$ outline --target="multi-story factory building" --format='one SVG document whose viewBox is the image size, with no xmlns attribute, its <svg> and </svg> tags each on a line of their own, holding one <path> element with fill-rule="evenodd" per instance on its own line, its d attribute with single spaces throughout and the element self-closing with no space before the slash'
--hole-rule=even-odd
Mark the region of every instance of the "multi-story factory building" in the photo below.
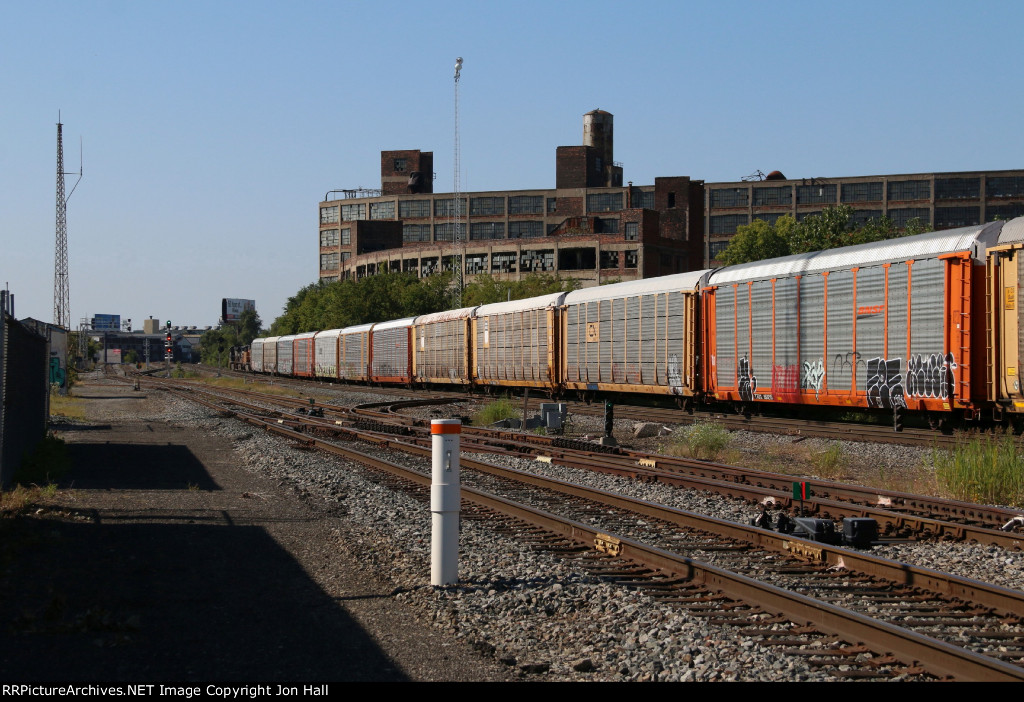
<svg viewBox="0 0 1024 702">
<path fill-rule="evenodd" d="M 451 269 L 454 261 L 463 259 L 466 277 L 487 273 L 506 280 L 540 272 L 575 278 L 585 287 L 614 279 L 623 281 L 700 268 L 704 257 L 703 210 L 704 184 L 684 176 L 657 178 L 652 186 L 623 185 L 623 171 L 613 154 L 613 115 L 599 109 L 584 115 L 584 145 L 557 147 L 555 189 L 463 193 L 458 208 L 453 195 L 433 193 L 433 153 L 416 150 L 381 152 L 381 190 L 334 190 L 319 205 L 320 278 L 331 280 L 362 277 L 385 271 L 405 271 L 422 276 Z"/>
<path fill-rule="evenodd" d="M 773 223 L 784 215 L 793 215 L 798 222 L 810 215 L 820 214 L 826 206 L 850 205 L 854 210 L 854 221 L 861 222 L 887 215 L 900 229 L 914 217 L 937 230 L 968 226 L 1001 219 L 1006 220 L 1024 215 L 1024 170 L 1002 171 L 910 174 L 790 180 L 776 170 L 760 180 L 705 184 L 704 231 L 707 246 L 703 266 L 714 265 L 719 254 L 724 250 L 739 227 L 760 219 Z"/>
</svg>

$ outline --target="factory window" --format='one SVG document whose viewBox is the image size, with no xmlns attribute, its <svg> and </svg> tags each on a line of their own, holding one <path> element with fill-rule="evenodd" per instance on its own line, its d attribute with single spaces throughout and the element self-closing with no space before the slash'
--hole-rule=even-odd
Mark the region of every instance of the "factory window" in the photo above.
<svg viewBox="0 0 1024 702">
<path fill-rule="evenodd" d="M 555 213 L 557 204 L 557 198 L 546 198 L 546 209 L 548 213 Z"/>
<path fill-rule="evenodd" d="M 757 187 L 753 189 L 753 201 L 754 206 L 787 205 L 792 204 L 792 186 L 779 186 L 777 187 Z"/>
<path fill-rule="evenodd" d="M 338 268 L 339 262 L 339 256 L 337 252 L 333 252 L 335 253 L 321 254 L 320 259 L 320 270 L 333 270 Z"/>
<path fill-rule="evenodd" d="M 721 253 L 730 245 L 730 241 L 713 241 L 709 243 L 709 260 L 716 260 Z"/>
<path fill-rule="evenodd" d="M 888 215 L 896 227 L 902 229 L 913 219 L 919 219 L 925 225 L 929 224 L 930 220 L 930 212 L 928 208 L 902 208 L 898 209 L 889 209 Z"/>
<path fill-rule="evenodd" d="M 976 225 L 980 223 L 980 207 L 977 206 L 969 207 L 936 207 L 934 214 L 934 227 L 937 229 L 943 229 L 961 227 Z"/>
<path fill-rule="evenodd" d="M 344 228 L 340 230 L 340 243 L 343 245 L 351 245 L 351 228 Z"/>
<path fill-rule="evenodd" d="M 491 269 L 492 273 L 516 273 L 516 264 L 517 254 L 514 252 L 494 252 L 491 257 Z"/>
<path fill-rule="evenodd" d="M 538 221 L 525 221 L 521 222 L 509 222 L 509 238 L 531 238 L 542 237 L 544 234 L 543 223 Z"/>
<path fill-rule="evenodd" d="M 483 274 L 487 269 L 487 254 L 471 254 L 466 257 L 465 272 L 470 275 Z"/>
<path fill-rule="evenodd" d="M 980 178 L 937 178 L 935 181 L 935 199 L 978 199 L 980 196 Z"/>
<path fill-rule="evenodd" d="M 633 208 L 654 209 L 654 191 L 645 191 L 634 189 L 631 195 L 631 204 Z"/>
<path fill-rule="evenodd" d="M 753 220 L 762 220 L 772 226 L 774 226 L 781 217 L 785 216 L 789 213 L 757 213 L 753 215 Z"/>
<path fill-rule="evenodd" d="M 434 241 L 454 241 L 454 224 L 452 223 L 434 224 Z"/>
<path fill-rule="evenodd" d="M 422 200 L 399 200 L 399 218 L 409 218 L 430 217 L 430 200 L 424 199 Z"/>
<path fill-rule="evenodd" d="M 596 222 L 598 225 L 597 229 L 598 233 L 613 234 L 617 234 L 619 231 L 619 220 L 616 218 L 597 218 Z"/>
<path fill-rule="evenodd" d="M 320 223 L 323 224 L 337 223 L 339 211 L 337 206 L 320 207 Z"/>
<path fill-rule="evenodd" d="M 406 158 L 396 158 L 393 160 L 394 172 L 402 173 L 406 171 L 407 163 Z"/>
<path fill-rule="evenodd" d="M 625 258 L 624 268 L 629 269 L 636 269 L 638 266 L 638 250 L 628 250 L 624 252 Z"/>
<path fill-rule="evenodd" d="M 320 247 L 331 246 L 336 246 L 338 243 L 338 229 L 320 230 Z"/>
<path fill-rule="evenodd" d="M 593 212 L 617 211 L 622 209 L 622 192 L 614 193 L 596 193 L 587 195 L 587 212 Z"/>
<path fill-rule="evenodd" d="M 339 252 L 341 253 L 341 259 L 340 257 L 341 262 L 345 262 L 349 260 L 351 258 L 352 254 L 352 253 L 348 251 Z"/>
<path fill-rule="evenodd" d="M 797 204 L 828 203 L 835 203 L 837 198 L 837 186 L 828 184 L 813 184 L 796 186 Z"/>
<path fill-rule="evenodd" d="M 487 216 L 494 215 L 501 215 L 505 214 L 505 201 L 503 197 L 477 197 L 470 199 L 470 215 L 483 215 Z"/>
<path fill-rule="evenodd" d="M 543 196 L 513 196 L 509 198 L 509 214 L 541 214 L 543 206 Z"/>
<path fill-rule="evenodd" d="M 505 235 L 504 222 L 473 222 L 470 227 L 470 239 L 473 240 L 499 239 L 503 239 Z"/>
<path fill-rule="evenodd" d="M 841 200 L 844 203 L 861 202 L 879 202 L 883 199 L 882 194 L 883 190 L 881 181 L 875 182 L 851 183 L 843 184 L 841 190 Z"/>
<path fill-rule="evenodd" d="M 341 207 L 341 217 L 342 221 L 362 220 L 366 219 L 366 203 L 361 204 L 343 205 Z"/>
<path fill-rule="evenodd" d="M 580 248 L 563 248 L 558 251 L 558 266 L 559 270 L 592 270 L 596 268 L 597 264 L 597 251 L 592 247 L 584 247 Z"/>
<path fill-rule="evenodd" d="M 619 265 L 619 251 L 611 250 L 602 250 L 600 258 L 600 269 L 617 269 Z"/>
<path fill-rule="evenodd" d="M 749 190 L 746 188 L 728 188 L 724 189 L 714 189 L 710 191 L 710 204 L 711 208 L 721 208 L 745 206 L 749 205 Z"/>
<path fill-rule="evenodd" d="M 1006 205 L 990 205 L 986 207 L 986 221 L 990 222 L 999 220 L 1006 221 L 1018 217 L 1024 216 L 1024 204 L 1010 204 Z"/>
<path fill-rule="evenodd" d="M 393 220 L 395 217 L 395 201 L 384 201 L 380 202 L 370 203 L 370 220 Z"/>
<path fill-rule="evenodd" d="M 926 200 L 930 198 L 930 182 L 926 180 L 918 180 L 914 181 L 901 181 L 889 182 L 888 187 L 888 200 L 893 201 Z"/>
<path fill-rule="evenodd" d="M 855 226 L 861 226 L 873 219 L 878 219 L 883 215 L 881 210 L 868 209 L 862 210 L 853 210 L 850 220 L 850 223 Z"/>
<path fill-rule="evenodd" d="M 626 222 L 624 226 L 624 236 L 625 240 L 632 241 L 638 240 L 639 228 L 639 222 Z"/>
<path fill-rule="evenodd" d="M 743 226 L 749 224 L 747 214 L 735 214 L 733 215 L 718 215 L 710 217 L 710 234 L 714 235 L 729 234 L 735 234 L 737 226 Z"/>
<path fill-rule="evenodd" d="M 986 191 L 987 197 L 997 198 L 1020 197 L 1024 197 L 1024 177 L 988 177 L 986 181 Z"/>
<path fill-rule="evenodd" d="M 464 216 L 466 212 L 466 203 L 465 199 L 461 199 L 458 213 L 455 212 L 455 202 L 454 198 L 447 198 L 445 199 L 438 199 L 434 201 L 434 213 L 435 217 L 443 217 Z"/>
<path fill-rule="evenodd" d="M 403 226 L 403 242 L 430 242 L 430 224 L 407 224 Z"/>
</svg>

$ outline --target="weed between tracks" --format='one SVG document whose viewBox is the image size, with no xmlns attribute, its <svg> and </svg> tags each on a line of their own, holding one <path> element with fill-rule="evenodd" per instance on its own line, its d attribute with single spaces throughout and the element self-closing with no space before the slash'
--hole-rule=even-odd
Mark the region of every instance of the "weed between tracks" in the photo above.
<svg viewBox="0 0 1024 702">
<path fill-rule="evenodd" d="M 687 455 L 695 459 L 712 461 L 718 459 L 730 442 L 729 431 L 715 422 L 697 422 L 692 425 L 680 429 L 672 434 L 667 444 L 662 447 L 661 452 L 670 455 L 682 456 Z"/>
<path fill-rule="evenodd" d="M 1021 454 L 1021 442 L 1010 435 L 998 441 L 983 441 L 975 440 L 949 451 L 933 451 L 930 460 L 939 487 L 954 499 L 995 505 L 1024 506 L 1024 458 Z"/>
<path fill-rule="evenodd" d="M 477 412 L 472 415 L 472 424 L 475 426 L 488 426 L 494 423 L 508 418 L 519 417 L 522 408 L 517 408 L 516 404 L 507 398 L 503 398 L 486 404 Z"/>
</svg>

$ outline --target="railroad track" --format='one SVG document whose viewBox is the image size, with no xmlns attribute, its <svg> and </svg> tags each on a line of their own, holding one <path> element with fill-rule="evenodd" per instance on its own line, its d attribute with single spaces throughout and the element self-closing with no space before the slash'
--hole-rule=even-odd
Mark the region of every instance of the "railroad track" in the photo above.
<svg viewBox="0 0 1024 702">
<path fill-rule="evenodd" d="M 795 477 L 684 458 L 606 448 L 556 437 L 464 426 L 463 450 L 518 456 L 583 469 L 713 493 L 761 505 L 766 517 L 778 521 L 778 514 L 800 515 L 838 521 L 847 518 L 867 518 L 877 520 L 883 539 L 939 539 L 990 544 L 1013 550 L 1024 548 L 1024 535 L 1002 529 L 1008 524 L 1019 528 L 1020 511 L 821 480 L 803 480 L 811 495 L 805 500 L 794 499 L 792 487 Z M 340 425 L 356 430 L 349 437 L 385 441 L 391 436 L 405 436 L 407 441 L 429 446 L 429 421 L 397 415 L 397 410 L 453 402 L 455 398 L 434 397 L 415 400 L 384 401 L 348 408 L 319 404 L 325 418 L 279 419 L 293 427 L 336 434 Z M 265 403 L 306 413 L 311 406 L 309 398 L 291 398 L 253 391 L 219 389 L 212 394 L 235 398 L 235 403 L 257 413 L 265 410 Z M 188 383 L 193 392 L 212 393 L 200 383 Z"/>
<path fill-rule="evenodd" d="M 640 588 L 695 615 L 735 626 L 786 652 L 815 656 L 822 666 L 852 666 L 833 674 L 854 677 L 882 677 L 908 673 L 967 680 L 1024 680 L 1024 651 L 1017 642 L 1024 641 L 1024 594 L 898 563 L 669 508 L 585 487 L 466 459 L 462 464 L 480 475 L 477 487 L 464 486 L 463 500 L 478 517 L 500 512 L 505 528 L 575 562 L 592 573 L 623 586 Z M 418 469 L 395 464 L 382 456 L 398 439 L 377 441 L 377 451 L 358 451 L 312 435 L 318 422 L 261 416 L 247 410 L 234 410 L 241 419 L 302 444 L 319 448 L 383 471 L 426 489 L 429 467 L 425 457 Z M 205 399 L 203 404 L 226 412 L 228 400 Z M 427 454 L 427 448 L 408 443 L 407 452 Z M 295 421 L 308 422 L 301 427 L 288 425 Z"/>
</svg>

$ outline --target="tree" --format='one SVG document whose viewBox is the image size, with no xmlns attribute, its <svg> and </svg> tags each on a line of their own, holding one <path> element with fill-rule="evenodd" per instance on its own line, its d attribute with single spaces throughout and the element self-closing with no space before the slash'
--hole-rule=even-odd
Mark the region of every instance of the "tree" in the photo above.
<svg viewBox="0 0 1024 702">
<path fill-rule="evenodd" d="M 732 265 L 782 256 L 790 254 L 789 237 L 797 222 L 790 214 L 779 218 L 774 225 L 760 219 L 755 219 L 751 224 L 738 227 L 737 232 L 725 250 L 716 257 L 726 265 Z"/>
<path fill-rule="evenodd" d="M 539 296 L 559 292 L 568 292 L 580 288 L 580 281 L 574 278 L 563 279 L 559 277 L 545 274 L 533 273 L 518 281 L 500 280 L 488 274 L 480 275 L 471 283 L 465 287 L 463 294 L 463 306 L 473 306 Z"/>
</svg>

